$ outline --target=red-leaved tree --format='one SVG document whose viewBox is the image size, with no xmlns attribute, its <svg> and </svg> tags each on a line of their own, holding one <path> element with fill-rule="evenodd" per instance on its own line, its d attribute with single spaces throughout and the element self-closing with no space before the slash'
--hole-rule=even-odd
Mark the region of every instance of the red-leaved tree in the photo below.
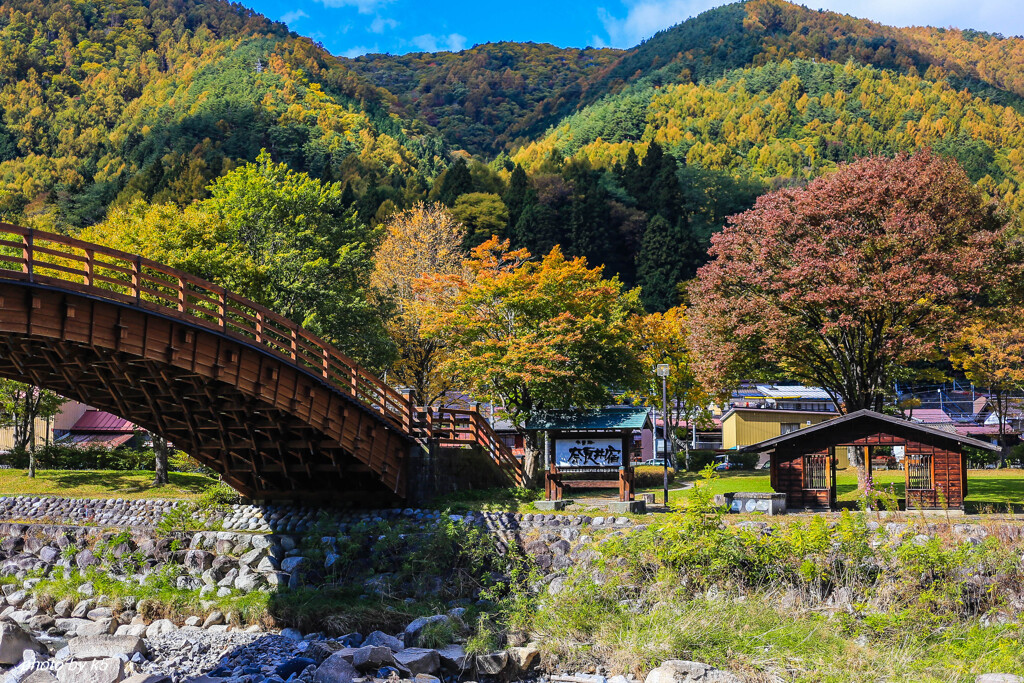
<svg viewBox="0 0 1024 683">
<path fill-rule="evenodd" d="M 788 376 L 823 387 L 849 411 L 878 407 L 910 363 L 939 357 L 944 339 L 1007 278 L 1007 219 L 993 202 L 987 201 L 955 163 L 924 151 L 891 159 L 874 157 L 849 164 L 803 188 L 784 189 L 762 196 L 751 210 L 731 218 L 728 226 L 711 240 L 713 261 L 701 269 L 691 289 L 691 335 L 699 375 L 711 390 L 729 386 L 742 377 Z"/>
</svg>

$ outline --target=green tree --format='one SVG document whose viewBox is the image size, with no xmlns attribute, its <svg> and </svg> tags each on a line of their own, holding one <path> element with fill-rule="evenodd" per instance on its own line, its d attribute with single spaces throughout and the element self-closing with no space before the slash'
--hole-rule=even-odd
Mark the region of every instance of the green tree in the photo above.
<svg viewBox="0 0 1024 683">
<path fill-rule="evenodd" d="M 541 466 L 537 433 L 524 430 L 529 417 L 545 410 L 594 407 L 608 402 L 613 386 L 624 389 L 636 386 L 641 369 L 631 344 L 629 317 L 639 310 L 638 292 L 624 290 L 618 279 L 604 280 L 600 268 L 590 269 L 583 258 L 566 259 L 557 247 L 537 262 L 524 250 L 510 251 L 508 242 L 493 238 L 476 248 L 465 262 L 463 272 L 429 277 L 419 283 L 433 305 L 424 312 L 424 334 L 441 336 L 449 345 L 448 367 L 464 376 L 468 392 L 479 400 L 500 405 L 525 438 L 527 452 L 523 467 L 528 482 L 534 482 Z"/>
<path fill-rule="evenodd" d="M 367 300 L 367 285 L 372 267 L 372 244 L 376 234 L 358 222 L 342 201 L 343 188 L 337 183 L 325 184 L 303 173 L 292 172 L 285 164 L 275 164 L 265 151 L 256 160 L 218 179 L 211 187 L 211 197 L 203 203 L 223 221 L 231 238 L 252 265 L 250 273 L 234 273 L 229 279 L 242 294 L 288 317 L 339 346 L 343 351 L 372 367 L 382 368 L 393 352 L 383 328 L 380 311 Z"/>
<path fill-rule="evenodd" d="M 437 196 L 438 200 L 446 206 L 453 207 L 460 196 L 473 191 L 473 181 L 468 167 L 464 159 L 460 157 L 450 166 L 439 179 L 440 184 Z"/>
<path fill-rule="evenodd" d="M 508 210 L 498 194 L 480 193 L 474 193 L 460 195 L 450 213 L 467 229 L 465 245 L 470 248 L 477 246 L 493 236 L 504 237 L 505 229 L 508 222 Z"/>
<path fill-rule="evenodd" d="M 36 471 L 35 453 L 36 449 L 36 421 L 41 419 L 48 421 L 59 413 L 61 406 L 68 400 L 52 392 L 8 379 L 0 379 L 0 426 L 13 427 L 14 433 L 13 451 L 29 451 L 29 462 L 28 477 L 35 477 Z"/>
<path fill-rule="evenodd" d="M 678 290 L 680 283 L 693 277 L 703 260 L 703 251 L 692 232 L 686 226 L 684 217 L 674 226 L 660 214 L 652 218 L 644 234 L 637 260 L 637 277 L 643 301 L 648 310 L 665 311 L 678 303 L 679 297 Z"/>
</svg>

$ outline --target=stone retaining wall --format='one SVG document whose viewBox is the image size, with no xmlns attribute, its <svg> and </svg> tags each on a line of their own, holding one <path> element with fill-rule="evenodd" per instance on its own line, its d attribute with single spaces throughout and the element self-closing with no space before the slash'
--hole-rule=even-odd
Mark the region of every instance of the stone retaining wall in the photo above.
<svg viewBox="0 0 1024 683">
<path fill-rule="evenodd" d="M 185 503 L 180 501 L 160 500 L 82 499 L 30 496 L 0 497 L 0 521 L 34 522 L 63 525 L 152 529 L 170 512 Z M 226 511 L 211 514 L 208 521 L 224 530 L 241 532 L 299 534 L 309 531 L 319 522 L 328 530 L 344 532 L 349 526 L 362 522 L 409 518 L 430 522 L 438 520 L 441 513 L 433 510 L 401 508 L 358 511 L 285 505 L 236 505 L 227 506 Z M 613 528 L 627 527 L 632 522 L 626 517 L 598 517 L 536 513 L 472 512 L 456 518 L 502 530 L 590 525 Z"/>
</svg>

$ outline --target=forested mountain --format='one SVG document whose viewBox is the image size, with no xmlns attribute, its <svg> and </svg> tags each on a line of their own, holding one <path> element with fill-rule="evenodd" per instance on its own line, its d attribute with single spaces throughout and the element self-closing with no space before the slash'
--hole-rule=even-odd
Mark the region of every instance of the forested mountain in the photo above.
<svg viewBox="0 0 1024 683">
<path fill-rule="evenodd" d="M 772 182 L 806 181 L 841 163 L 872 154 L 892 154 L 928 146 L 959 161 L 970 177 L 991 195 L 1018 209 L 1024 208 L 1019 190 L 1024 179 L 1024 117 L 1015 108 L 996 104 L 953 87 L 945 80 L 934 81 L 868 66 L 789 60 L 752 68 L 735 70 L 712 82 L 629 89 L 627 93 L 605 99 L 566 119 L 542 140 L 520 149 L 512 158 L 529 169 L 543 165 L 552 155 L 584 159 L 601 168 L 624 162 L 631 151 L 641 155 L 649 142 L 656 141 L 686 164 Z"/>
<path fill-rule="evenodd" d="M 102 218 L 108 206 L 135 198 L 183 203 L 205 196 L 207 183 L 239 163 L 255 159 L 262 147 L 294 168 L 327 178 L 397 177 L 396 186 L 417 175 L 421 185 L 444 164 L 441 144 L 426 125 L 398 118 L 390 112 L 391 94 L 371 85 L 307 39 L 236 4 L 190 0 L 95 0 L 61 3 L 38 0 L 5 0 L 0 6 L 0 209 L 6 216 L 44 216 L 43 225 L 80 226 Z"/>
<path fill-rule="evenodd" d="M 420 118 L 441 130 L 450 144 L 476 154 L 493 154 L 516 145 L 540 133 L 555 120 L 575 110 L 589 82 L 621 56 L 621 51 L 608 49 L 562 49 L 546 44 L 506 42 L 476 46 L 458 53 L 416 53 L 399 56 L 367 55 L 346 63 L 350 68 L 396 96 L 406 116 Z"/>
<path fill-rule="evenodd" d="M 847 160 L 930 147 L 957 159 L 983 191 L 1018 211 L 1024 206 L 1024 40 L 963 30 L 901 29 L 775 0 L 752 0 L 718 7 L 660 33 L 631 50 L 566 49 L 540 44 L 494 43 L 462 51 L 336 58 L 314 43 L 237 4 L 216 0 L 4 0 L 0 2 L 0 218 L 71 233 L 102 221 L 112 209 L 129 208 L 129 216 L 164 216 L 148 208 L 167 203 L 182 207 L 211 198 L 211 183 L 267 152 L 259 168 L 305 173 L 330 200 L 330 212 L 369 228 L 421 200 L 440 201 L 467 229 L 466 248 L 496 234 L 540 254 L 557 244 L 643 289 L 643 301 L 654 310 L 677 303 L 678 287 L 705 261 L 709 236 L 773 185 L 803 183 Z M 203 207 L 222 222 L 231 212 Z"/>
</svg>

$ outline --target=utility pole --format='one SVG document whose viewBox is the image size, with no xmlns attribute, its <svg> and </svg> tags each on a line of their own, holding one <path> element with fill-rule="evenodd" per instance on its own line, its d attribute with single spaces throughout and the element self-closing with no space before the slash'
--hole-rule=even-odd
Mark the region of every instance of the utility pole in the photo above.
<svg viewBox="0 0 1024 683">
<path fill-rule="evenodd" d="M 658 364 L 656 367 L 656 373 L 662 380 L 662 408 L 664 449 L 663 456 L 663 503 L 668 508 L 668 457 L 669 447 L 668 424 L 667 401 L 667 377 L 669 376 L 670 368 L 669 364 Z"/>
</svg>

